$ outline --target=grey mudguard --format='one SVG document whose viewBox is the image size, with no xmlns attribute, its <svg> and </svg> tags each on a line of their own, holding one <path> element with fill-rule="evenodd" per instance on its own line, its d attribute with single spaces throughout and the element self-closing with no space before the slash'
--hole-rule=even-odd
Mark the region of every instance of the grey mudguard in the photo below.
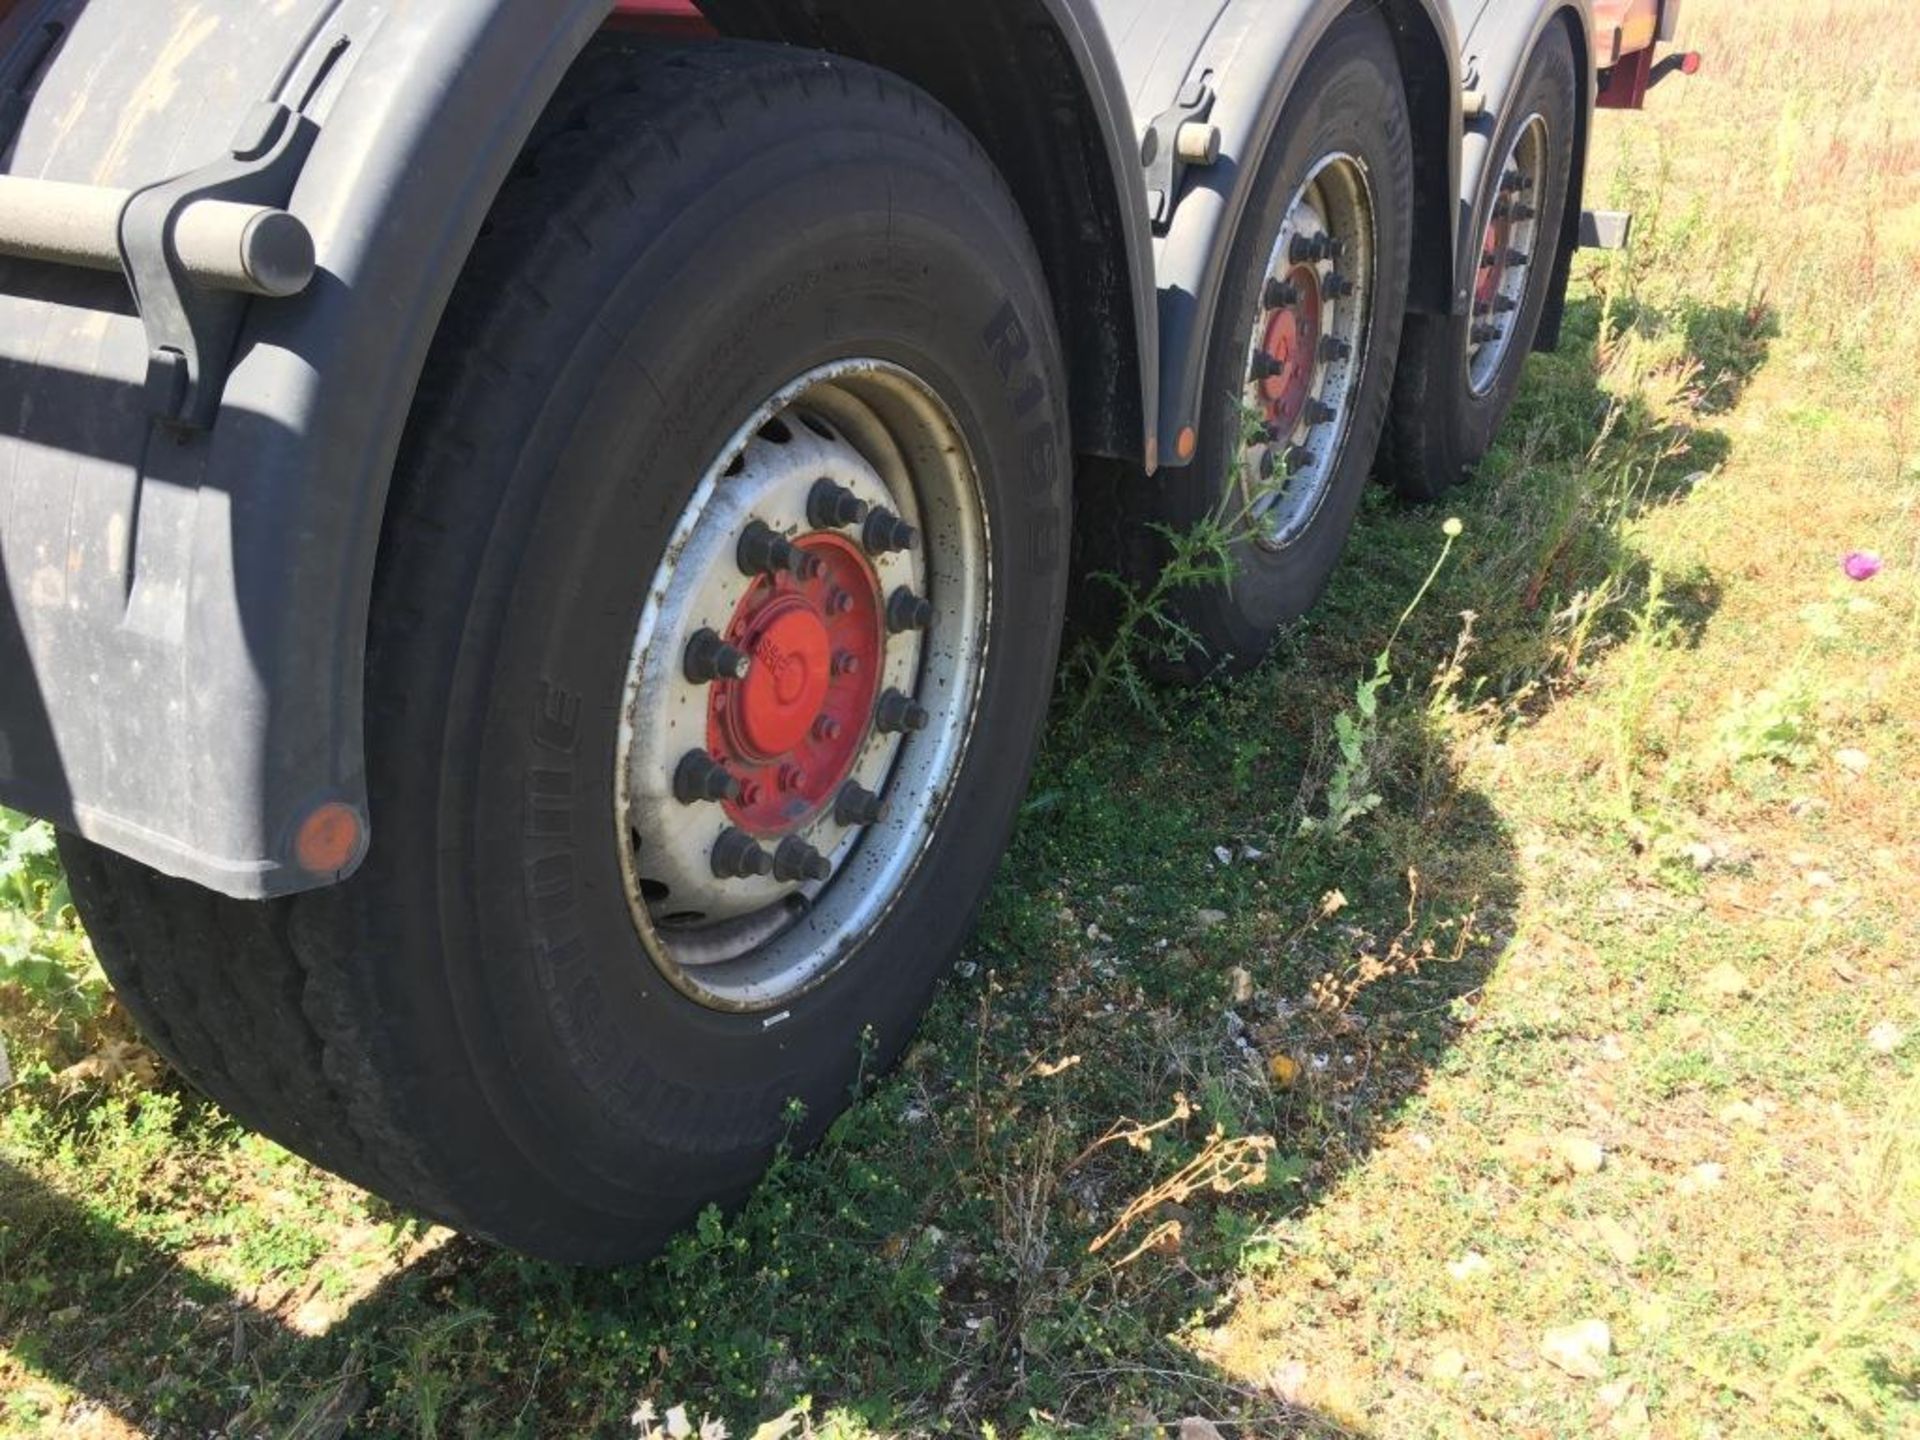
<svg viewBox="0 0 1920 1440">
<path fill-rule="evenodd" d="M 41 815 L 166 872 L 244 899 L 292 893 L 341 877 L 305 872 L 290 859 L 299 823 L 322 805 L 347 805 L 368 820 L 362 745 L 362 668 L 371 581 L 388 482 L 427 348 L 485 212 L 566 68 L 605 19 L 612 0 L 24 0 L 0 21 L 0 167 L 15 174 L 135 188 L 217 160 L 250 110 L 268 98 L 302 109 L 319 131 L 286 205 L 314 234 L 319 273 L 304 295 L 249 305 L 212 428 L 186 430 L 149 419 L 146 334 L 122 277 L 0 260 L 0 802 Z M 1120 285 L 1135 313 L 1109 318 L 1131 345 L 1118 366 L 1140 397 L 1132 444 L 1145 451 L 1158 397 L 1153 275 L 1135 136 L 1121 76 L 1091 0 L 1007 0 L 1052 18 L 1101 130 L 1116 200 Z M 818 13 L 809 5 L 737 7 Z"/>
<path fill-rule="evenodd" d="M 1158 449 L 1163 464 L 1180 464 L 1179 436 L 1197 417 L 1213 324 L 1233 240 L 1245 215 L 1254 182 L 1292 85 L 1326 29 L 1348 8 L 1348 0 L 1305 0 L 1301 3 L 1231 0 L 1188 69 L 1189 79 L 1209 75 L 1218 96 L 1210 119 L 1222 129 L 1221 161 L 1209 168 L 1188 170 L 1177 208 L 1156 255 L 1160 288 L 1161 398 Z M 1416 308 L 1443 312 L 1465 301 L 1464 292 L 1449 283 L 1455 260 L 1453 241 L 1461 113 L 1454 14 L 1443 0 L 1381 0 L 1379 11 L 1393 29 L 1409 81 L 1415 145 L 1416 259 L 1410 300 Z"/>
<path fill-rule="evenodd" d="M 325 882 L 288 862 L 294 828 L 318 804 L 343 801 L 365 815 L 360 718 L 366 606 L 387 483 L 425 352 L 472 238 L 543 104 L 608 9 L 608 0 L 309 0 L 216 5 L 175 0 L 90 0 L 17 6 L 6 20 L 11 90 L 38 82 L 11 114 L 5 168 L 15 174 L 126 187 L 148 184 L 216 159 L 254 105 L 271 97 L 301 103 L 320 131 L 287 205 L 315 234 L 320 271 L 301 297 L 251 304 L 212 430 L 181 430 L 148 420 L 145 335 L 122 278 L 7 260 L 0 272 L 0 798 L 165 870 L 239 897 L 263 897 Z"/>
</svg>

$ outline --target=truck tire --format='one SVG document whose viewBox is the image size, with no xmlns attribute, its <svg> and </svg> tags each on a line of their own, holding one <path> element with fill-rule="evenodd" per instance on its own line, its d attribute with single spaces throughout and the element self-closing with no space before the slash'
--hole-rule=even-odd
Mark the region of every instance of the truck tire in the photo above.
<svg viewBox="0 0 1920 1440">
<path fill-rule="evenodd" d="M 1404 499 L 1437 501 L 1485 456 L 1512 404 L 1549 295 L 1570 188 L 1578 91 L 1572 46 L 1564 26 L 1555 22 L 1543 34 L 1501 119 L 1489 153 L 1501 162 L 1490 167 L 1475 214 L 1484 227 L 1482 259 L 1469 316 L 1410 315 L 1404 336 L 1383 459 L 1387 477 Z"/>
<path fill-rule="evenodd" d="M 859 64 L 780 46 L 606 42 L 581 61 L 496 204 L 437 337 L 397 469 L 379 551 L 365 676 L 373 847 L 361 871 L 339 886 L 267 905 L 231 901 L 69 838 L 73 888 L 109 974 L 159 1050 L 238 1118 L 369 1189 L 464 1230 L 554 1261 L 608 1263 L 647 1254 L 709 1201 L 738 1201 L 781 1146 L 817 1138 L 859 1080 L 898 1055 L 970 925 L 1011 829 L 1048 704 L 1063 609 L 1070 496 L 1063 367 L 1046 284 L 1021 216 L 993 167 L 948 111 L 898 79 Z"/>
<path fill-rule="evenodd" d="M 1334 24 L 1305 67 L 1286 105 L 1253 188 L 1216 314 L 1194 461 L 1188 469 L 1163 469 L 1146 489 L 1149 519 L 1179 533 L 1219 520 L 1230 540 L 1231 578 L 1181 587 L 1172 596 L 1173 617 L 1194 643 L 1161 663 L 1169 678 L 1193 679 L 1218 670 L 1245 671 L 1265 656 L 1279 628 L 1309 610 L 1325 590 L 1345 544 L 1379 444 L 1405 307 L 1411 238 L 1412 184 L 1409 120 L 1395 47 L 1387 25 L 1373 7 L 1356 8 Z M 1148 579 L 1167 561 L 1172 547 L 1158 540 L 1147 558 Z"/>
</svg>

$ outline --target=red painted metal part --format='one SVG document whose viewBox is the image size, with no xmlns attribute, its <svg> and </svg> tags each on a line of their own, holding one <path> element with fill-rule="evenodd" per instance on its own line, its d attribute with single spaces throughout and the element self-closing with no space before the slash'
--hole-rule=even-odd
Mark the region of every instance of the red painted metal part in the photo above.
<svg viewBox="0 0 1920 1440">
<path fill-rule="evenodd" d="M 617 0 L 608 27 L 657 35 L 685 38 L 712 38 L 717 33 L 691 0 Z"/>
<path fill-rule="evenodd" d="M 1476 305 L 1490 305 L 1499 294 L 1504 284 L 1508 267 L 1506 258 L 1509 250 L 1513 222 L 1510 216 L 1497 215 L 1489 223 L 1484 237 L 1481 264 L 1478 271 L 1475 297 Z"/>
<path fill-rule="evenodd" d="M 1323 304 L 1319 273 L 1311 264 L 1295 267 L 1286 278 L 1299 297 L 1293 304 L 1269 311 L 1264 344 L 1265 351 L 1280 367 L 1277 373 L 1262 380 L 1260 386 L 1266 420 L 1283 439 L 1295 430 L 1310 398 L 1321 334 Z"/>
<path fill-rule="evenodd" d="M 1654 52 L 1650 45 L 1629 55 L 1604 76 L 1597 97 L 1597 106 L 1601 108 L 1637 110 L 1643 108 L 1652 81 Z"/>
<path fill-rule="evenodd" d="M 823 532 L 796 538 L 795 547 L 816 562 L 805 579 L 790 573 L 758 579 L 738 606 L 725 638 L 753 658 L 745 680 L 719 682 L 710 687 L 708 749 L 742 785 L 741 796 L 724 807 L 735 825 L 763 839 L 791 833 L 833 803 L 865 745 L 878 694 L 884 658 L 885 626 L 879 581 L 863 552 L 844 536 Z"/>
</svg>

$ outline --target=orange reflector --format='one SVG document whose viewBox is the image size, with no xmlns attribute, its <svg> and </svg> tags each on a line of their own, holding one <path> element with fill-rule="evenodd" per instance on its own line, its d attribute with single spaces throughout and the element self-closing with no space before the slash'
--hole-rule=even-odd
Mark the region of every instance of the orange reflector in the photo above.
<svg viewBox="0 0 1920 1440">
<path fill-rule="evenodd" d="M 1192 427 L 1186 427 L 1180 431 L 1177 442 L 1178 454 L 1183 461 L 1192 459 L 1197 449 L 1197 431 Z"/>
<path fill-rule="evenodd" d="M 341 802 L 329 802 L 318 807 L 303 820 L 296 835 L 294 850 L 296 863 L 306 872 L 317 875 L 336 874 L 349 868 L 358 856 L 363 838 L 362 820 L 353 808 Z"/>
</svg>

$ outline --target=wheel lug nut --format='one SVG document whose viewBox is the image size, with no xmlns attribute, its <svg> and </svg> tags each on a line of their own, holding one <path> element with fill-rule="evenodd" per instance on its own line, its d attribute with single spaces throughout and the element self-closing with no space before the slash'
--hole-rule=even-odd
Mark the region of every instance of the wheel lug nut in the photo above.
<svg viewBox="0 0 1920 1440">
<path fill-rule="evenodd" d="M 1304 446 L 1295 446 L 1288 451 L 1286 459 L 1287 470 L 1291 476 L 1311 467 L 1316 461 L 1316 455 Z"/>
<path fill-rule="evenodd" d="M 781 789 L 790 792 L 802 790 L 805 786 L 807 777 L 806 771 L 797 765 L 788 764 L 781 767 L 778 773 L 778 782 Z"/>
<path fill-rule="evenodd" d="M 1249 372 L 1253 380 L 1257 382 L 1276 377 L 1283 371 L 1282 363 L 1268 352 L 1262 351 L 1256 353 L 1252 358 Z"/>
<path fill-rule="evenodd" d="M 775 867 L 775 858 L 750 836 L 740 829 L 728 828 L 717 839 L 710 856 L 711 869 L 718 879 L 739 879 L 764 877 L 772 873 Z"/>
<path fill-rule="evenodd" d="M 736 801 L 741 798 L 741 783 L 707 752 L 696 750 L 685 754 L 676 767 L 673 779 L 673 793 L 680 803 L 690 805 L 705 802 Z"/>
<path fill-rule="evenodd" d="M 1337 243 L 1329 235 L 1322 234 L 1313 236 L 1298 235 L 1290 242 L 1289 255 L 1291 263 L 1298 265 L 1321 262 L 1333 258 L 1337 251 Z"/>
<path fill-rule="evenodd" d="M 1278 469 L 1277 452 L 1271 445 L 1261 450 L 1257 463 L 1257 471 L 1261 481 L 1270 481 L 1274 479 Z"/>
<path fill-rule="evenodd" d="M 1338 363 L 1351 359 L 1352 347 L 1348 341 L 1335 337 L 1328 337 L 1320 344 L 1319 357 L 1324 363 Z"/>
<path fill-rule="evenodd" d="M 897 690 L 889 689 L 880 696 L 875 709 L 876 728 L 883 733 L 917 732 L 925 729 L 930 719 L 929 713 L 923 706 Z"/>
<path fill-rule="evenodd" d="M 1484 345 L 1497 342 L 1501 337 L 1503 333 L 1499 327 L 1491 324 L 1483 323 L 1472 326 L 1470 332 L 1471 342 L 1476 345 Z"/>
<path fill-rule="evenodd" d="M 1298 288 L 1287 281 L 1271 277 L 1266 281 L 1263 293 L 1263 302 L 1266 309 L 1275 310 L 1290 308 L 1298 304 L 1301 298 Z"/>
<path fill-rule="evenodd" d="M 1509 314 L 1518 309 L 1518 301 L 1511 297 L 1503 295 L 1495 298 L 1492 304 L 1492 311 L 1496 314 Z"/>
<path fill-rule="evenodd" d="M 830 743 L 838 739 L 843 732 L 843 727 L 840 721 L 832 716 L 822 715 L 815 722 L 812 732 L 815 739 L 822 742 Z"/>
<path fill-rule="evenodd" d="M 1516 170 L 1509 170 L 1503 174 L 1499 187 L 1502 193 L 1511 194 L 1520 191 L 1523 185 L 1523 178 L 1520 172 Z"/>
<path fill-rule="evenodd" d="M 772 575 L 793 567 L 796 551 L 791 542 L 760 520 L 754 520 L 743 531 L 736 553 L 736 559 L 742 573 L 749 575 Z"/>
<path fill-rule="evenodd" d="M 887 509 L 877 507 L 868 514 L 862 529 L 862 542 L 868 553 L 885 554 L 909 549 L 917 538 L 917 530 Z"/>
<path fill-rule="evenodd" d="M 1522 203 L 1513 207 L 1512 216 L 1518 222 L 1527 222 L 1535 219 L 1538 213 L 1536 208 L 1529 204 Z"/>
<path fill-rule="evenodd" d="M 747 653 L 726 642 L 712 629 L 701 629 L 689 641 L 683 664 L 683 672 L 690 683 L 705 684 L 720 680 L 743 680 L 750 671 L 751 661 Z"/>
<path fill-rule="evenodd" d="M 1321 425 L 1330 423 L 1338 416 L 1335 408 L 1319 400 L 1312 400 L 1306 405 L 1304 417 L 1309 425 Z"/>
<path fill-rule="evenodd" d="M 814 528 L 824 530 L 844 527 L 862 522 L 867 516 L 871 507 L 846 488 L 827 478 L 822 478 L 815 483 L 810 492 L 807 503 L 807 514 L 809 522 Z"/>
<path fill-rule="evenodd" d="M 789 883 L 803 881 L 823 882 L 832 877 L 832 867 L 830 861 L 810 844 L 796 836 L 789 836 L 780 843 L 772 859 L 772 875 L 777 880 Z"/>
<path fill-rule="evenodd" d="M 831 663 L 831 671 L 834 676 L 841 677 L 857 675 L 861 667 L 859 656 L 849 651 L 840 651 L 835 654 Z"/>
<path fill-rule="evenodd" d="M 1323 283 L 1323 291 L 1329 298 L 1343 298 L 1352 294 L 1355 288 L 1353 282 L 1343 275 L 1336 273 L 1327 276 Z"/>
<path fill-rule="evenodd" d="M 1516 249 L 1507 251 L 1505 257 L 1505 263 L 1511 268 L 1523 268 L 1530 263 L 1530 256 L 1525 252 Z"/>
<path fill-rule="evenodd" d="M 916 629 L 924 629 L 931 625 L 934 613 L 931 602 L 917 595 L 910 588 L 902 587 L 893 592 L 887 605 L 887 623 L 889 631 L 897 634 Z"/>
<path fill-rule="evenodd" d="M 836 800 L 834 815 L 836 823 L 844 827 L 866 826 L 880 823 L 886 819 L 890 808 L 881 797 L 867 790 L 856 782 L 848 781 L 841 789 Z"/>
</svg>

